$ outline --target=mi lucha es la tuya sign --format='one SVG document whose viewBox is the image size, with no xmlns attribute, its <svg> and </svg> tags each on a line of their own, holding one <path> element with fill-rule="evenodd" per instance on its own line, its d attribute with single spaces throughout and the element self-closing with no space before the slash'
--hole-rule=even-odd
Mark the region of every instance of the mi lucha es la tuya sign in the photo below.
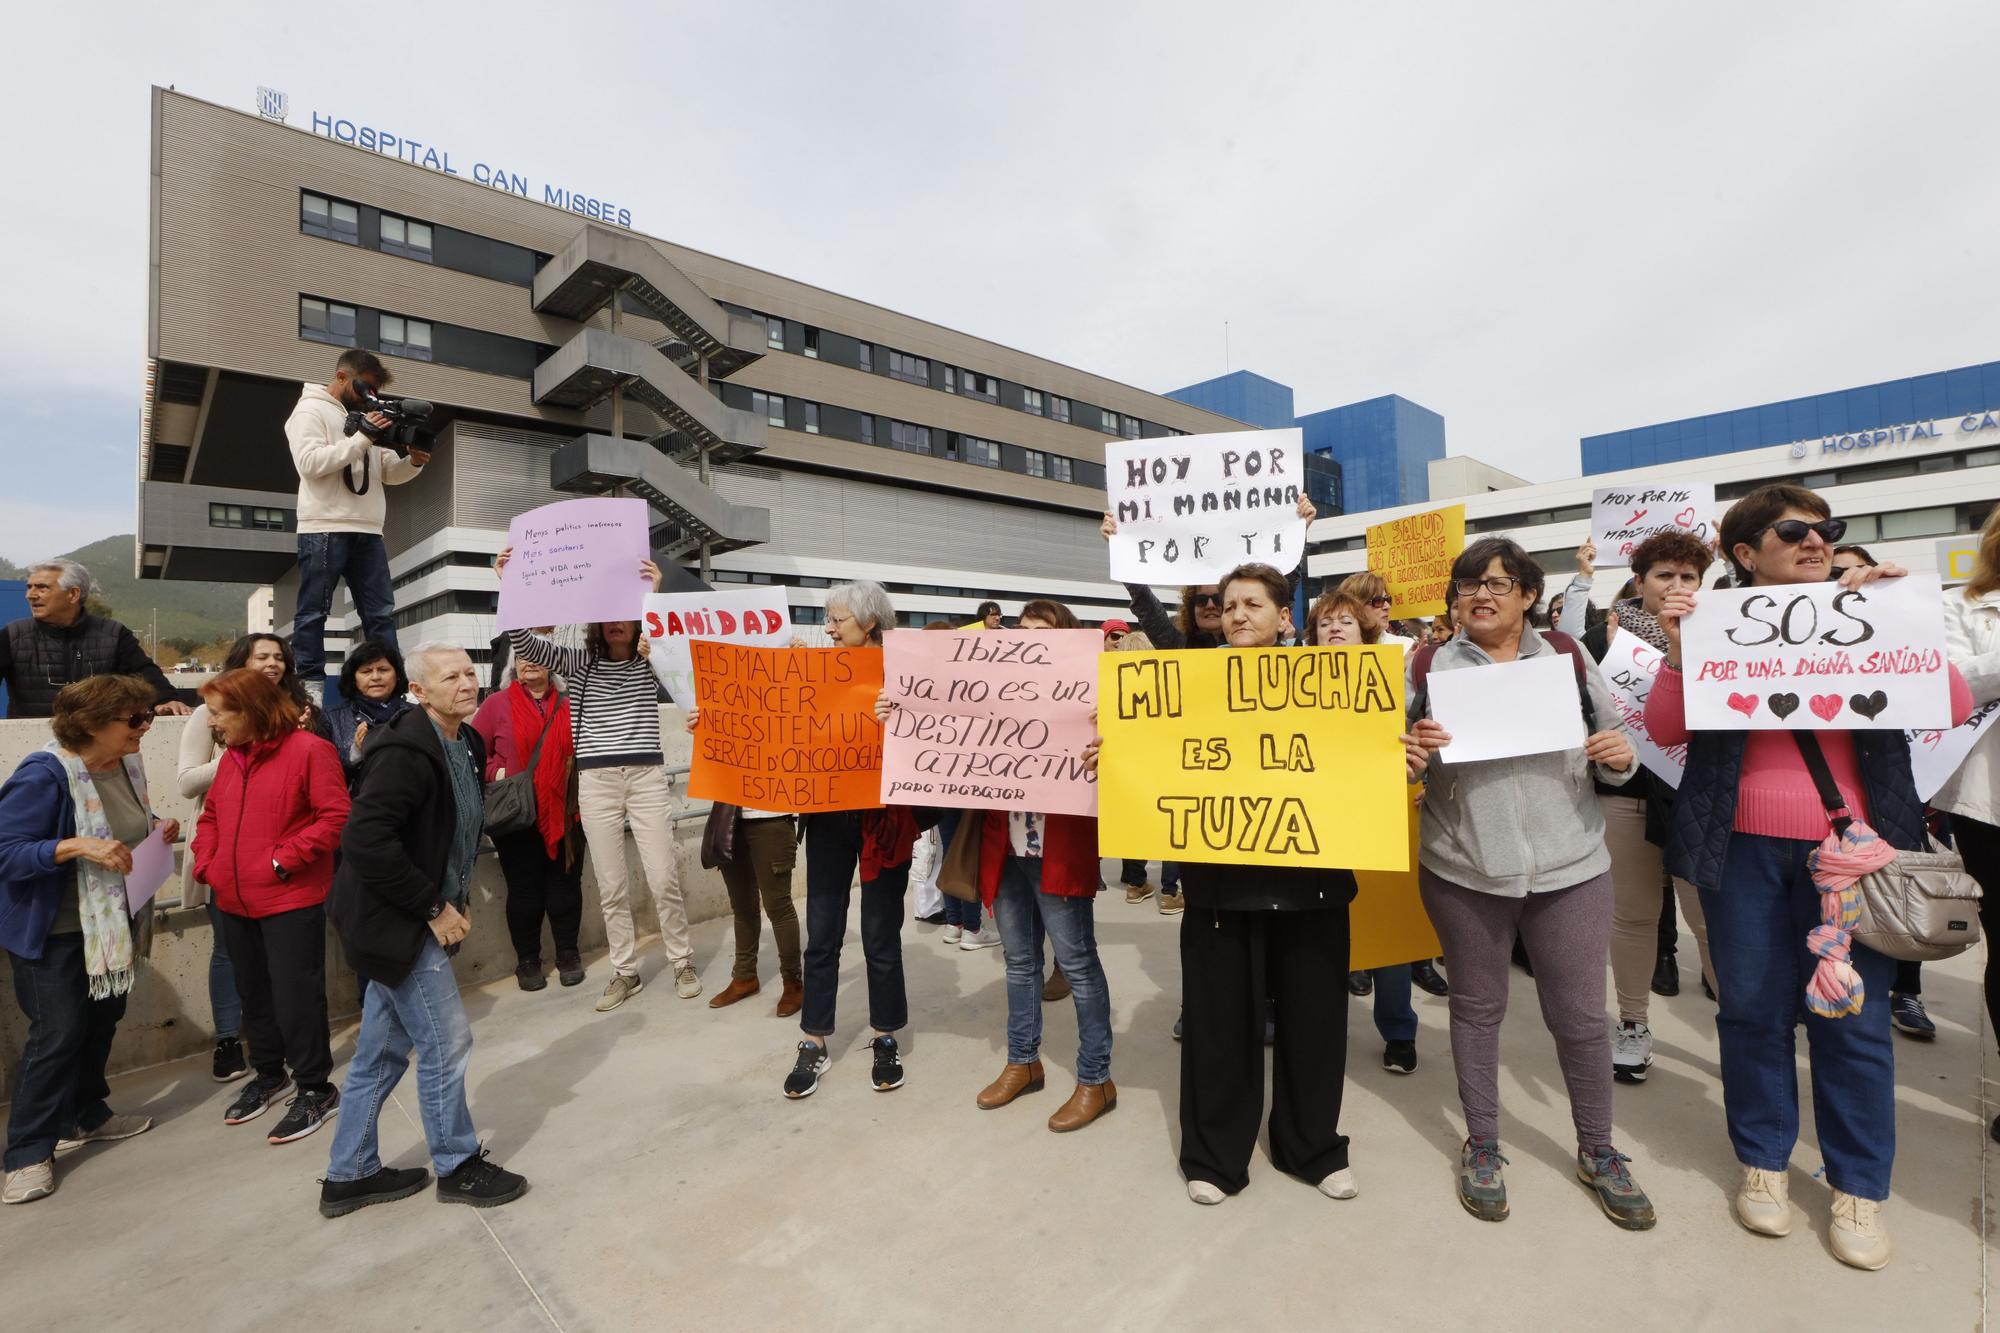
<svg viewBox="0 0 2000 1333">
<path fill-rule="evenodd" d="M 1211 584 L 1242 563 L 1261 562 L 1289 574 L 1304 555 L 1306 525 L 1296 513 L 1303 482 L 1302 431 L 1290 430 L 1237 432 L 1112 442 L 1106 445 L 1107 508 L 1118 524 L 1110 543 L 1110 576 L 1125 583 Z"/>
</svg>

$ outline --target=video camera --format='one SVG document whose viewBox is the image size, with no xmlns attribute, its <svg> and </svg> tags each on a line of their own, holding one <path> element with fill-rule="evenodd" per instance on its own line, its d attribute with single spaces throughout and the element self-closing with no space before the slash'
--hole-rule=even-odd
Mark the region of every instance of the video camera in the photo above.
<svg viewBox="0 0 2000 1333">
<path fill-rule="evenodd" d="M 363 385 L 363 405 L 349 410 L 345 425 L 346 433 L 362 433 L 374 443 L 390 448 L 402 458 L 413 448 L 429 451 L 436 431 L 429 421 L 434 409 L 430 402 L 413 398 L 384 398 L 366 393 Z M 380 427 L 366 420 L 367 415 L 379 412 L 390 419 L 388 425 Z"/>
</svg>

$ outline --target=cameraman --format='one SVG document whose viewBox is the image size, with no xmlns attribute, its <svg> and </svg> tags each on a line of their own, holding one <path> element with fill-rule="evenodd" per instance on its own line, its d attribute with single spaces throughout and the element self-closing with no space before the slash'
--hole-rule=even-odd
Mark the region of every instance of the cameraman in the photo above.
<svg viewBox="0 0 2000 1333">
<path fill-rule="evenodd" d="M 396 424 L 380 411 L 367 413 L 362 430 L 348 433 L 349 414 L 367 407 L 393 377 L 374 353 L 352 348 L 339 356 L 333 381 L 324 387 L 308 384 L 285 425 L 291 453 L 300 480 L 297 509 L 297 545 L 300 580 L 291 641 L 300 677 L 318 699 L 324 678 L 323 631 L 337 582 L 345 578 L 361 622 L 361 636 L 396 649 L 393 589 L 382 531 L 387 507 L 383 487 L 411 480 L 430 459 L 428 450 L 412 446 L 405 457 L 369 438 Z"/>
</svg>

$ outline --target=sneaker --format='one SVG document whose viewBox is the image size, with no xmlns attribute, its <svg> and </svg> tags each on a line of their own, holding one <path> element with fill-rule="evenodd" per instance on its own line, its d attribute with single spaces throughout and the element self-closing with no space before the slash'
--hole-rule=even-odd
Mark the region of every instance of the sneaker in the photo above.
<svg viewBox="0 0 2000 1333">
<path fill-rule="evenodd" d="M 830 1063 L 826 1046 L 810 1040 L 801 1040 L 798 1044 L 798 1052 L 794 1067 L 784 1081 L 783 1089 L 785 1097 L 795 1100 L 810 1096 L 816 1091 L 819 1078 L 828 1068 Z"/>
<path fill-rule="evenodd" d="M 1142 903 L 1153 895 L 1153 888 L 1149 883 L 1134 886 L 1128 885 L 1126 889 L 1126 900 L 1129 906 Z"/>
<path fill-rule="evenodd" d="M 1659 956 L 1650 986 L 1652 993 L 1667 998 L 1678 996 L 1680 989 L 1679 973 L 1676 955 L 1670 952 Z"/>
<path fill-rule="evenodd" d="M 1509 1215 L 1503 1170 L 1508 1161 L 1500 1152 L 1497 1139 L 1468 1139 L 1463 1144 L 1457 1187 L 1459 1200 L 1468 1212 L 1478 1219 L 1495 1222 L 1505 1220 Z"/>
<path fill-rule="evenodd" d="M 440 1177 L 437 1182 L 437 1196 L 440 1202 L 458 1202 L 481 1208 L 500 1206 L 518 1199 L 528 1188 L 526 1179 L 491 1162 L 487 1151 L 482 1150 L 466 1159 L 448 1175 Z"/>
<path fill-rule="evenodd" d="M 585 979 L 585 968 L 578 952 L 570 949 L 570 951 L 558 951 L 556 963 L 560 985 L 567 987 L 578 985 Z"/>
<path fill-rule="evenodd" d="M 943 942 L 950 944 L 955 944 L 959 942 L 964 933 L 962 926 L 954 924 L 947 924 L 942 931 Z"/>
<path fill-rule="evenodd" d="M 603 1013 L 612 1011 L 643 990 L 643 982 L 636 974 L 628 975 L 615 973 L 595 1007 L 596 1012 Z"/>
<path fill-rule="evenodd" d="M 1225 1201 L 1228 1195 L 1218 1186 L 1208 1181 L 1188 1180 L 1187 1191 L 1191 1201 L 1204 1205 L 1217 1205 Z"/>
<path fill-rule="evenodd" d="M 1614 1035 L 1612 1046 L 1614 1075 L 1617 1080 L 1630 1083 L 1644 1082 L 1652 1060 L 1653 1041 L 1647 1024 L 1620 1020 Z"/>
<path fill-rule="evenodd" d="M 1163 891 L 1158 898 L 1158 909 L 1161 915 L 1172 915 L 1182 913 L 1185 909 L 1185 902 L 1183 894 L 1176 892 L 1171 894 Z"/>
<path fill-rule="evenodd" d="M 52 1158 L 4 1173 L 4 1187 L 0 1187 L 0 1204 L 12 1205 L 23 1204 L 48 1196 L 56 1190 Z"/>
<path fill-rule="evenodd" d="M 1881 1203 L 1834 1190 L 1829 1239 L 1836 1258 L 1850 1266 L 1870 1271 L 1880 1270 L 1890 1261 L 1892 1247 L 1880 1215 Z"/>
<path fill-rule="evenodd" d="M 691 961 L 683 961 L 675 966 L 675 982 L 677 994 L 680 998 L 689 999 L 698 997 L 702 992 L 699 974 Z"/>
<path fill-rule="evenodd" d="M 236 1037 L 217 1038 L 214 1048 L 212 1066 L 212 1079 L 219 1083 L 234 1081 L 247 1075 L 248 1068 L 240 1039 Z"/>
<path fill-rule="evenodd" d="M 1434 963 L 1426 958 L 1411 965 L 1412 981 L 1417 988 L 1432 996 L 1443 997 L 1449 995 L 1449 985 L 1444 976 L 1438 972 Z"/>
<path fill-rule="evenodd" d="M 308 1136 L 316 1131 L 337 1112 L 340 1100 L 337 1090 L 329 1085 L 320 1091 L 302 1091 L 288 1102 L 288 1111 L 268 1135 L 268 1142 L 274 1145 L 288 1143 Z"/>
<path fill-rule="evenodd" d="M 964 934 L 957 947 L 965 951 L 975 951 L 998 946 L 1003 942 L 999 932 L 988 923 L 976 931 Z"/>
<path fill-rule="evenodd" d="M 1417 1053 L 1414 1041 L 1390 1041 L 1385 1046 L 1382 1058 L 1383 1069 L 1400 1074 L 1412 1074 L 1417 1066 Z"/>
<path fill-rule="evenodd" d="M 1328 1175 L 1319 1182 L 1317 1187 L 1321 1193 L 1332 1199 L 1345 1200 L 1358 1197 L 1358 1186 L 1351 1169 L 1344 1168 Z"/>
<path fill-rule="evenodd" d="M 1747 1167 L 1733 1204 L 1734 1215 L 1746 1229 L 1759 1234 L 1776 1237 L 1788 1236 L 1792 1222 L 1788 1198 L 1788 1181 L 1786 1172 Z"/>
<path fill-rule="evenodd" d="M 421 1168 L 400 1169 L 384 1167 L 367 1177 L 352 1181 L 323 1180 L 319 1212 L 325 1218 L 339 1217 L 370 1205 L 407 1198 L 420 1191 L 430 1178 L 429 1172 Z"/>
<path fill-rule="evenodd" d="M 1895 1029 L 1905 1035 L 1921 1041 L 1932 1041 L 1936 1035 L 1935 1025 L 1928 1017 L 1922 999 L 1916 995 L 1892 993 L 1890 999 L 1891 1022 Z"/>
<path fill-rule="evenodd" d="M 1600 1150 L 1578 1150 L 1577 1171 L 1579 1180 L 1593 1190 L 1603 1211 L 1618 1226 L 1627 1230 L 1649 1230 L 1657 1221 L 1651 1202 L 1633 1179 L 1628 1169 L 1630 1159 L 1607 1146 Z"/>
<path fill-rule="evenodd" d="M 118 1141 L 135 1137 L 148 1131 L 154 1126 L 154 1119 L 147 1117 L 112 1114 L 105 1122 L 88 1131 L 79 1131 L 58 1141 L 56 1148 L 59 1152 L 71 1150 L 89 1143 Z"/>
<path fill-rule="evenodd" d="M 520 990 L 531 992 L 546 989 L 547 983 L 541 957 L 520 959 L 514 972 Z"/>
<path fill-rule="evenodd" d="M 275 1101 L 293 1086 L 289 1077 L 281 1073 L 270 1077 L 259 1075 L 251 1080 L 225 1112 L 224 1121 L 228 1126 L 245 1123 L 258 1117 Z"/>
<path fill-rule="evenodd" d="M 875 1091 L 884 1092 L 901 1087 L 906 1079 L 899 1057 L 897 1044 L 893 1036 L 885 1034 L 874 1039 L 871 1043 L 874 1058 L 871 1079 Z"/>
</svg>

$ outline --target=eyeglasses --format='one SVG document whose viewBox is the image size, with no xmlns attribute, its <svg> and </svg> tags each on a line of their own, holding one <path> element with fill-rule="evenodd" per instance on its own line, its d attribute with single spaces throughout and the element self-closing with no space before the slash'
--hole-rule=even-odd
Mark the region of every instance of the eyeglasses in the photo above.
<svg viewBox="0 0 2000 1333">
<path fill-rule="evenodd" d="M 1818 533 L 1826 543 L 1838 543 L 1847 531 L 1848 525 L 1845 520 L 1829 518 L 1811 523 L 1794 519 L 1779 520 L 1756 533 L 1759 538 L 1764 531 L 1773 532 L 1785 545 L 1797 545 L 1804 540 L 1808 532 Z"/>
<path fill-rule="evenodd" d="M 1392 598 L 1385 595 L 1370 599 L 1368 605 L 1372 608 L 1378 610 L 1386 610 L 1392 606 Z"/>
<path fill-rule="evenodd" d="M 128 716 L 124 721 L 129 729 L 138 730 L 149 727 L 154 722 L 154 715 L 150 712 L 138 712 Z"/>
<path fill-rule="evenodd" d="M 855 620 L 854 616 L 841 616 L 828 614 L 824 623 L 831 629 Z"/>
<path fill-rule="evenodd" d="M 1503 596 L 1520 586 L 1521 580 L 1514 576 L 1495 576 L 1490 578 L 1476 579 L 1454 580 L 1452 584 L 1458 597 L 1471 597 L 1476 595 L 1482 588 L 1496 598 Z"/>
<path fill-rule="evenodd" d="M 1220 608 L 1223 604 L 1222 596 L 1219 590 L 1214 592 L 1197 592 L 1191 595 L 1191 603 L 1197 607 L 1208 605 L 1212 605 Z"/>
</svg>

